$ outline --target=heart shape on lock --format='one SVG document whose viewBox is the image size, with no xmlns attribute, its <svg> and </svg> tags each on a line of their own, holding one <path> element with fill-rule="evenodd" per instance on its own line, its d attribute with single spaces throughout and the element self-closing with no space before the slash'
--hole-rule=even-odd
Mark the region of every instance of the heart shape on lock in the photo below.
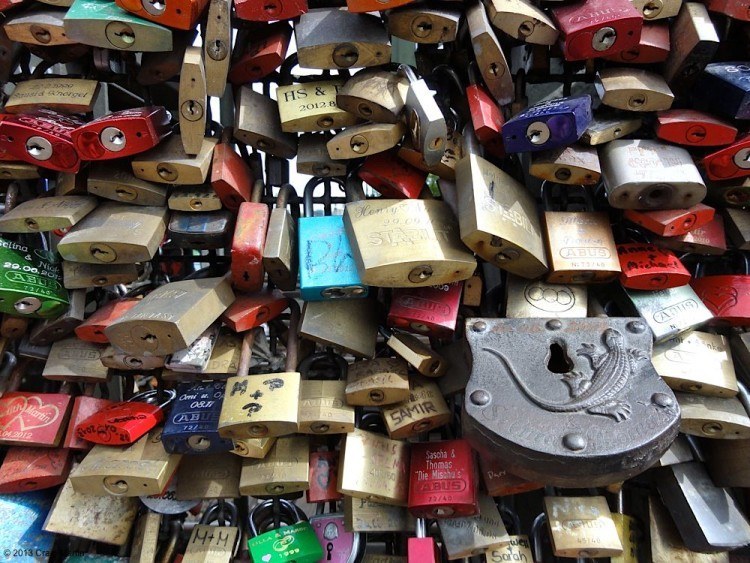
<svg viewBox="0 0 750 563">
<path fill-rule="evenodd" d="M 713 311 L 715 315 L 720 316 L 726 311 L 737 305 L 738 301 L 738 288 L 730 286 L 721 286 L 717 287 L 707 288 L 703 291 L 698 292 L 699 296 L 709 308 Z"/>
<path fill-rule="evenodd" d="M 5 431 L 11 428 L 17 422 L 19 430 L 24 432 L 48 426 L 54 424 L 58 419 L 60 414 L 60 410 L 56 405 L 44 404 L 38 396 L 16 396 L 7 401 L 4 415 L 0 420 L 0 431 Z"/>
</svg>

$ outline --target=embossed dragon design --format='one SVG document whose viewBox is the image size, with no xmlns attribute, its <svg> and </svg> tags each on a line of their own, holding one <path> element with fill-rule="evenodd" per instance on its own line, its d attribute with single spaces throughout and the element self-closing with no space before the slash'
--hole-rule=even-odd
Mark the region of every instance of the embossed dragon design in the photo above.
<svg viewBox="0 0 750 563">
<path fill-rule="evenodd" d="M 601 336 L 607 350 L 598 354 L 595 344 L 585 343 L 576 351 L 577 355 L 588 357 L 594 372 L 588 377 L 580 371 L 573 371 L 563 374 L 562 382 L 568 384 L 571 400 L 558 402 L 546 400 L 533 392 L 518 375 L 506 357 L 495 349 L 483 348 L 487 352 L 500 359 L 521 391 L 533 402 L 543 409 L 553 412 L 573 412 L 584 411 L 590 414 L 608 416 L 619 422 L 626 420 L 631 416 L 631 404 L 616 397 L 626 385 L 629 377 L 634 373 L 637 361 L 647 359 L 647 354 L 640 350 L 626 348 L 623 335 L 617 329 L 607 328 Z"/>
</svg>

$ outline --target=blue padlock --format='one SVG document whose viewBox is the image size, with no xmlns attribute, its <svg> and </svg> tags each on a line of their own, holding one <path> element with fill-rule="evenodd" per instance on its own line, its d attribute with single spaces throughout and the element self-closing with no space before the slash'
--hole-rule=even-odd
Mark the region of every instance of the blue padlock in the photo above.
<svg viewBox="0 0 750 563">
<path fill-rule="evenodd" d="M 720 62 L 708 64 L 705 68 L 698 80 L 696 86 L 693 90 L 694 100 L 697 108 L 728 117 L 738 119 L 750 119 L 750 62 Z"/>
<path fill-rule="evenodd" d="M 225 381 L 220 381 L 200 383 L 181 383 L 177 389 L 177 397 L 165 424 L 162 434 L 162 441 L 164 448 L 168 453 L 191 454 L 205 454 L 231 451 L 234 446 L 232 440 L 221 438 L 218 433 L 218 423 L 225 392 Z"/>
<path fill-rule="evenodd" d="M 306 184 L 303 197 L 304 209 L 304 217 L 300 218 L 298 225 L 300 291 L 302 299 L 306 301 L 319 301 L 342 298 L 365 298 L 368 294 L 370 288 L 362 283 L 352 253 L 350 242 L 344 226 L 343 215 L 325 216 L 313 216 L 313 191 L 320 184 L 326 182 L 335 182 L 344 187 L 343 181 L 338 178 L 314 178 Z"/>
<path fill-rule="evenodd" d="M 570 145 L 579 139 L 592 121 L 592 101 L 589 95 L 559 98 L 541 102 L 521 112 L 503 125 L 502 132 L 505 150 L 509 153 L 532 152 L 553 149 Z"/>
</svg>

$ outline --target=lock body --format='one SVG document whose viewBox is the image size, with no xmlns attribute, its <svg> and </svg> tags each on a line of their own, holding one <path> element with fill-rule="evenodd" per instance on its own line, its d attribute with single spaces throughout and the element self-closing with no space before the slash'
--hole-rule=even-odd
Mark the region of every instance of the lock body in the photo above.
<svg viewBox="0 0 750 563">
<path fill-rule="evenodd" d="M 266 457 L 262 459 L 245 458 L 242 462 L 242 469 L 239 488 L 241 494 L 262 497 L 282 495 L 303 491 L 309 489 L 309 442 L 307 437 L 296 435 L 278 437 Z"/>
<path fill-rule="evenodd" d="M 746 119 L 750 117 L 750 83 L 748 79 L 750 75 L 750 65 L 740 62 L 718 62 L 706 65 L 697 83 L 694 92 L 697 106 L 701 109 L 733 119 Z"/>
<path fill-rule="evenodd" d="M 176 211 L 171 214 L 167 230 L 167 236 L 175 246 L 185 248 L 193 248 L 201 250 L 225 248 L 231 245 L 232 229 L 234 225 L 235 217 L 228 209 L 218 210 L 219 211 L 201 212 L 188 212 Z"/>
<path fill-rule="evenodd" d="M 333 502 L 343 500 L 343 495 L 336 490 L 339 467 L 339 453 L 335 451 L 311 451 L 309 461 L 309 488 L 306 492 L 307 503 Z"/>
<path fill-rule="evenodd" d="M 233 332 L 242 333 L 269 321 L 281 314 L 289 305 L 288 300 L 279 292 L 263 292 L 254 294 L 238 296 L 222 315 L 221 319 Z"/>
<path fill-rule="evenodd" d="M 73 404 L 66 434 L 62 443 L 63 447 L 69 448 L 73 450 L 89 450 L 93 447 L 93 443 L 78 437 L 76 431 L 77 426 L 82 422 L 101 410 L 111 405 L 112 401 L 102 398 L 97 398 L 83 395 L 75 398 Z"/>
<path fill-rule="evenodd" d="M 96 444 L 113 445 L 121 445 L 132 444 L 164 420 L 164 412 L 159 405 L 140 402 L 121 402 L 112 404 L 79 423 L 76 429 L 77 437 Z"/>
<path fill-rule="evenodd" d="M 397 157 L 397 151 L 388 151 L 367 157 L 358 171 L 359 177 L 366 183 L 380 193 L 383 198 L 398 199 L 402 198 L 413 199 L 418 198 L 424 186 L 426 178 L 425 173 L 409 165 Z"/>
<path fill-rule="evenodd" d="M 588 293 L 586 286 L 579 284 L 552 284 L 539 280 L 527 280 L 514 275 L 508 275 L 506 285 L 505 316 L 509 318 L 579 318 L 587 316 Z"/>
<path fill-rule="evenodd" d="M 341 128 L 357 124 L 360 120 L 356 116 L 338 108 L 336 100 L 339 88 L 344 84 L 344 80 L 325 81 L 304 83 L 278 87 L 276 91 L 282 130 L 287 133 L 325 131 Z"/>
<path fill-rule="evenodd" d="M 649 244 L 635 243 L 617 245 L 617 252 L 622 270 L 620 281 L 623 287 L 634 289 L 647 290 L 662 289 L 682 286 L 690 283 L 691 275 L 678 258 L 672 251 Z"/>
<path fill-rule="evenodd" d="M 25 447 L 10 447 L 0 467 L 0 494 L 17 493 L 23 493 L 62 485 L 66 479 L 71 468 L 73 459 L 71 450 L 63 448 Z"/>
<path fill-rule="evenodd" d="M 0 152 L 9 156 L 14 160 L 19 160 L 52 170 L 66 172 L 77 172 L 80 167 L 80 160 L 72 140 L 72 132 L 84 123 L 74 116 L 69 116 L 47 109 L 38 109 L 31 113 L 6 116 L 0 123 Z"/>
<path fill-rule="evenodd" d="M 237 17 L 244 20 L 253 21 L 263 21 L 288 20 L 300 16 L 308 11 L 308 4 L 307 0 L 271 0 L 265 3 L 258 3 L 251 0 L 238 0 L 235 5 L 235 9 Z"/>
<path fill-rule="evenodd" d="M 250 87 L 242 86 L 237 96 L 234 127 L 235 138 L 240 141 L 272 155 L 287 159 L 295 157 L 297 150 L 296 137 L 288 133 L 282 133 L 277 103 L 271 98 L 255 92 Z"/>
<path fill-rule="evenodd" d="M 80 114 L 92 111 L 96 98 L 99 93 L 99 82 L 94 80 L 66 78 L 33 79 L 19 82 L 4 106 L 4 111 L 13 114 L 30 112 L 40 107 L 67 114 Z M 41 36 L 49 35 L 49 29 L 37 23 L 30 26 Z M 11 21 L 6 21 L 3 27 L 7 31 L 11 25 Z"/>
<path fill-rule="evenodd" d="M 674 100 L 674 95 L 664 79 L 658 74 L 641 69 L 615 68 L 601 69 L 597 74 L 595 85 L 598 94 L 603 104 L 618 109 L 629 111 L 662 111 L 670 109 Z"/>
<path fill-rule="evenodd" d="M 422 377 L 411 376 L 410 385 L 410 394 L 408 399 L 400 403 L 383 406 L 381 413 L 390 437 L 394 439 L 404 439 L 415 436 L 433 429 L 441 427 L 448 423 L 451 417 L 450 411 L 437 383 Z"/>
<path fill-rule="evenodd" d="M 408 374 L 408 366 L 404 360 L 397 358 L 375 358 L 375 359 L 356 362 L 350 365 L 347 371 L 346 402 L 351 405 L 384 405 L 402 402 L 408 399 L 410 392 Z"/>
<path fill-rule="evenodd" d="M 5 392 L 0 401 L 0 444 L 9 445 L 57 447 L 62 439 L 66 428 L 73 399 L 70 395 L 62 394 L 19 392 Z"/>
<path fill-rule="evenodd" d="M 702 163 L 708 177 L 712 180 L 724 180 L 744 177 L 750 175 L 750 136 L 745 135 L 732 144 L 717 151 L 707 155 L 703 158 Z"/>
<path fill-rule="evenodd" d="M 699 203 L 689 208 L 683 209 L 644 211 L 626 209 L 623 216 L 630 221 L 647 229 L 653 233 L 663 237 L 680 236 L 708 225 L 714 219 L 715 211 L 712 207 Z"/>
<path fill-rule="evenodd" d="M 455 331 L 463 286 L 462 281 L 438 286 L 431 286 L 415 289 L 399 288 L 393 289 L 387 320 L 387 326 L 421 334 L 426 334 L 438 338 L 450 338 Z"/>
<path fill-rule="evenodd" d="M 255 561 L 264 561 L 264 563 L 283 563 L 287 561 L 294 561 L 298 563 L 315 563 L 324 557 L 323 549 L 309 521 L 303 521 L 266 532 L 248 540 L 248 547 L 251 559 Z"/>
<path fill-rule="evenodd" d="M 201 185 L 205 183 L 208 177 L 213 150 L 217 142 L 216 138 L 204 137 L 196 155 L 187 155 L 184 149 L 181 135 L 174 134 L 152 149 L 138 155 L 131 161 L 132 171 L 137 178 L 148 181 L 168 184 L 189 185 Z"/>
<path fill-rule="evenodd" d="M 165 187 L 134 176 L 132 168 L 128 162 L 93 163 L 89 168 L 85 187 L 88 193 L 104 198 L 134 205 L 151 206 L 164 206 L 167 201 L 167 191 Z"/>
<path fill-rule="evenodd" d="M 747 324 L 750 316 L 750 275 L 712 275 L 694 278 L 690 283 L 698 296 L 714 316 L 712 324 L 743 326 Z"/>
<path fill-rule="evenodd" d="M 230 144 L 221 142 L 214 147 L 210 181 L 211 187 L 219 198 L 223 206 L 236 213 L 243 202 L 249 202 L 254 181 L 254 177 L 249 167 L 238 153 L 234 150 Z"/>
<path fill-rule="evenodd" d="M 567 185 L 597 185 L 600 179 L 601 170 L 597 151 L 591 147 L 587 147 L 579 145 L 572 145 L 567 147 L 532 153 L 532 159 L 528 173 L 540 179 Z"/>
<path fill-rule="evenodd" d="M 653 23 L 650 21 L 644 21 L 639 42 L 636 47 L 607 56 L 605 59 L 626 64 L 633 65 L 652 64 L 665 62 L 669 55 L 671 47 L 670 38 L 670 27 L 668 23 L 660 22 Z M 675 3 L 679 8 L 681 1 Z M 652 4 L 657 5 L 653 1 Z"/>
<path fill-rule="evenodd" d="M 438 523 L 444 546 L 450 560 L 482 554 L 488 550 L 501 545 L 509 539 L 505 526 L 493 499 L 482 492 L 478 498 L 479 511 L 478 515 L 439 519 Z"/>
<path fill-rule="evenodd" d="M 545 508 L 554 554 L 560 557 L 595 557 L 620 556 L 623 551 L 622 545 L 605 498 L 601 496 L 593 497 L 553 497 L 547 496 L 544 500 Z"/>
<path fill-rule="evenodd" d="M 242 202 L 239 207 L 231 252 L 232 259 L 231 264 L 232 284 L 239 292 L 258 292 L 262 287 L 265 275 L 262 260 L 270 213 L 269 207 L 262 203 Z"/>
<path fill-rule="evenodd" d="M 25 233 L 43 232 L 60 229 L 69 229 L 89 213 L 96 207 L 97 203 L 91 196 L 54 196 L 46 198 L 29 200 L 15 206 L 0 217 L 0 232 Z"/>
<path fill-rule="evenodd" d="M 708 114 L 696 110 L 682 109 L 661 111 L 657 117 L 657 121 L 654 129 L 658 138 L 685 146 L 718 146 L 732 144 L 737 138 L 737 129 L 732 124 Z"/>
<path fill-rule="evenodd" d="M 292 34 L 292 28 L 283 21 L 267 26 L 259 37 L 250 38 L 247 46 L 243 53 L 233 62 L 228 74 L 228 81 L 235 85 L 241 85 L 262 79 L 281 66 L 286 57 Z"/>
<path fill-rule="evenodd" d="M 347 404 L 345 392 L 346 382 L 342 380 L 326 381 L 302 380 L 300 390 L 299 415 L 299 433 L 308 434 L 344 434 L 354 429 L 354 408 Z"/>
<path fill-rule="evenodd" d="M 190 0 L 178 2 L 165 1 L 161 2 L 151 2 L 147 0 L 115 0 L 117 6 L 146 20 L 158 23 L 167 27 L 184 30 L 189 30 L 194 27 L 208 4 L 208 0 Z"/>
<path fill-rule="evenodd" d="M 94 383 L 105 383 L 109 378 L 108 369 L 101 364 L 100 358 L 104 345 L 82 341 L 76 337 L 60 339 L 52 343 L 49 354 L 43 370 L 42 375 L 45 379 Z M 40 344 L 48 344 L 48 342 L 40 342 Z"/>
</svg>

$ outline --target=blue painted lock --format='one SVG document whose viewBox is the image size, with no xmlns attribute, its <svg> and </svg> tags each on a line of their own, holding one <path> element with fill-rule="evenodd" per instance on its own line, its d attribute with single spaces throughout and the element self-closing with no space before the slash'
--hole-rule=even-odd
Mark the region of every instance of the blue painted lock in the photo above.
<svg viewBox="0 0 750 563">
<path fill-rule="evenodd" d="M 204 454 L 230 451 L 234 448 L 232 440 L 221 438 L 218 433 L 218 423 L 225 391 L 225 381 L 217 381 L 205 383 L 181 383 L 177 389 L 177 397 L 164 427 L 162 438 L 164 448 L 168 453 L 191 454 Z"/>
<path fill-rule="evenodd" d="M 592 121 L 591 96 L 583 96 L 559 98 L 542 102 L 523 111 L 505 123 L 502 130 L 505 149 L 508 153 L 528 152 L 546 150 L 567 146 L 578 140 Z"/>
<path fill-rule="evenodd" d="M 56 535 L 42 530 L 53 503 L 54 492 L 50 490 L 41 490 L 21 493 L 0 495 L 0 518 L 4 524 L 0 528 L 0 542 L 4 555 L 2 561 L 26 562 L 47 561 L 52 550 Z"/>
<path fill-rule="evenodd" d="M 306 186 L 304 192 L 304 217 L 300 218 L 298 226 L 300 291 L 302 299 L 306 301 L 318 301 L 341 298 L 362 298 L 367 296 L 369 289 L 361 280 L 352 253 L 350 242 L 344 226 L 343 215 L 313 217 L 313 191 L 320 184 L 326 182 L 334 182 L 344 186 L 343 182 L 337 178 L 313 178 Z"/>
<path fill-rule="evenodd" d="M 750 119 L 750 62 L 721 62 L 708 64 L 699 78 L 696 86 L 693 90 L 696 107 L 714 113 L 737 119 Z"/>
</svg>

